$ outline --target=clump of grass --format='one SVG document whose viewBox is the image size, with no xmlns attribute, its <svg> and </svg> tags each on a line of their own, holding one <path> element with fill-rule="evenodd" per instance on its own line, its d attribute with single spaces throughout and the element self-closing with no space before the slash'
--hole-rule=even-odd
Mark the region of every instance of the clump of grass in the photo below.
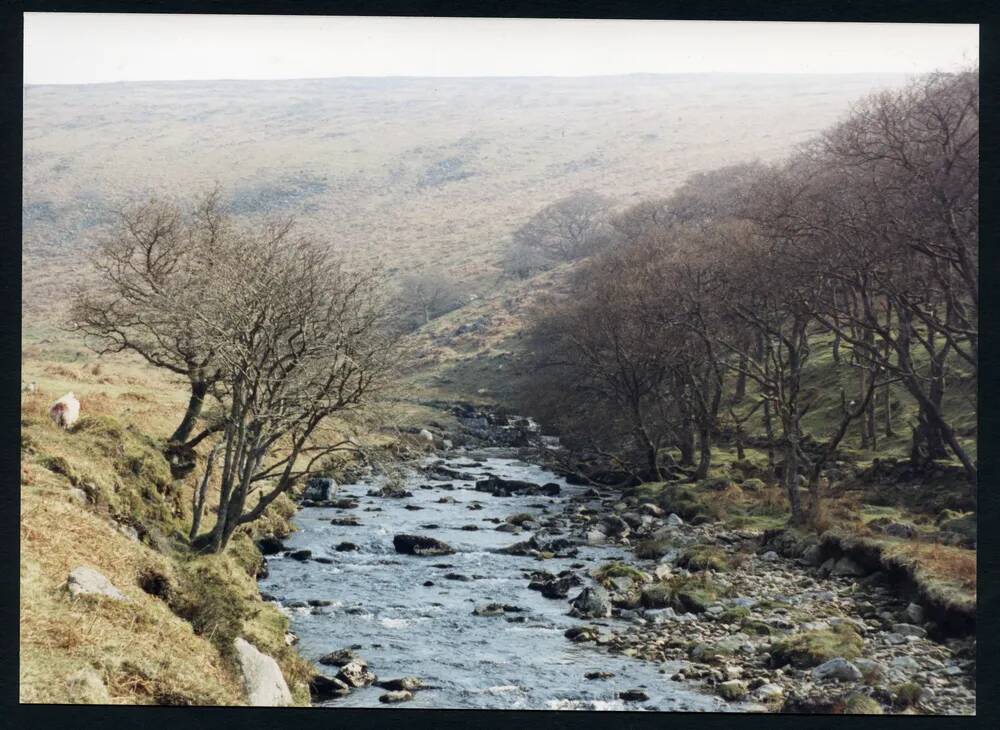
<svg viewBox="0 0 1000 730">
<path fill-rule="evenodd" d="M 641 604 L 647 608 L 663 608 L 670 607 L 681 612 L 702 613 L 717 599 L 719 591 L 713 582 L 705 575 L 697 576 L 679 576 L 654 583 L 643 588 L 640 598 Z"/>
<path fill-rule="evenodd" d="M 629 578 L 639 583 L 644 583 L 650 581 L 650 576 L 646 573 L 631 565 L 621 562 L 611 562 L 601 566 L 594 571 L 594 576 L 597 581 L 603 584 L 609 584 L 613 578 L 618 578 L 622 577 Z"/>
<path fill-rule="evenodd" d="M 846 700 L 844 710 L 844 714 L 880 715 L 884 714 L 882 706 L 877 701 L 866 695 L 861 693 L 852 693 Z"/>
<path fill-rule="evenodd" d="M 699 571 L 712 570 L 718 572 L 724 572 L 730 568 L 730 560 L 725 551 L 716 546 L 708 545 L 698 545 L 687 549 L 680 558 L 679 565 L 693 571 Z"/>
<path fill-rule="evenodd" d="M 896 702 L 900 707 L 909 707 L 914 706 L 919 702 L 922 695 L 922 689 L 920 685 L 914 682 L 908 682 L 897 685 L 893 690 L 893 694 Z"/>
<path fill-rule="evenodd" d="M 772 645 L 771 656 L 777 666 L 789 664 L 797 668 L 811 668 L 836 657 L 851 659 L 860 656 L 863 646 L 863 641 L 854 628 L 845 623 L 836 625 L 828 629 L 818 629 L 795 634 Z"/>
<path fill-rule="evenodd" d="M 637 558 L 657 560 L 667 554 L 673 547 L 673 541 L 666 539 L 648 539 L 638 542 L 634 548 L 634 553 Z"/>
</svg>

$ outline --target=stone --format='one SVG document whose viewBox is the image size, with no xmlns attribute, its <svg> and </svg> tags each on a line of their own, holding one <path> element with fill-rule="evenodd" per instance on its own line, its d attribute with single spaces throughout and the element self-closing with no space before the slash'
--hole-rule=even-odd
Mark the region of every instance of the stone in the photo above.
<svg viewBox="0 0 1000 730">
<path fill-rule="evenodd" d="M 260 652 L 257 648 L 242 638 L 238 636 L 234 643 L 237 659 L 242 673 L 248 701 L 251 706 L 287 706 L 292 704 L 292 695 L 277 663 L 273 658 Z"/>
<path fill-rule="evenodd" d="M 784 691 L 779 685 L 771 683 L 765 683 L 757 688 L 754 692 L 755 699 L 764 702 L 774 702 L 782 699 L 784 695 Z"/>
<path fill-rule="evenodd" d="M 425 536 L 398 534 L 393 539 L 394 547 L 397 553 L 423 556 L 444 555 L 453 554 L 454 550 L 444 542 Z"/>
<path fill-rule="evenodd" d="M 353 543 L 345 541 L 338 544 L 335 546 L 336 551 L 341 552 L 357 551 L 360 549 L 359 546 Z"/>
<path fill-rule="evenodd" d="M 378 686 L 389 691 L 414 691 L 423 687 L 422 680 L 414 676 L 407 676 L 401 678 L 386 680 L 378 683 Z"/>
<path fill-rule="evenodd" d="M 377 678 L 375 674 L 368 670 L 367 665 L 356 661 L 352 661 L 342 666 L 336 678 L 353 687 L 358 688 L 368 686 L 374 683 Z"/>
<path fill-rule="evenodd" d="M 666 524 L 671 527 L 679 527 L 684 525 L 683 519 L 677 515 L 671 512 L 666 519 Z"/>
<path fill-rule="evenodd" d="M 67 492 L 69 499 L 78 505 L 83 506 L 88 503 L 87 493 L 83 490 L 76 487 L 70 487 Z"/>
<path fill-rule="evenodd" d="M 905 623 L 897 623 L 892 626 L 892 632 L 905 636 L 914 636 L 922 638 L 927 636 L 927 631 L 923 627 Z"/>
<path fill-rule="evenodd" d="M 412 692 L 405 690 L 398 691 L 390 691 L 379 696 L 379 702 L 388 704 L 404 702 L 412 700 L 413 696 Z"/>
<path fill-rule="evenodd" d="M 925 620 L 925 612 L 922 606 L 912 602 L 908 604 L 905 610 L 905 614 L 911 624 L 922 624 Z"/>
<path fill-rule="evenodd" d="M 738 680 L 730 680 L 718 684 L 718 691 L 719 695 L 728 701 L 738 701 L 746 697 L 748 691 L 745 683 Z"/>
<path fill-rule="evenodd" d="M 67 580 L 67 587 L 70 594 L 73 598 L 82 597 L 88 597 L 105 598 L 116 601 L 129 602 L 129 598 L 116 588 L 103 574 L 92 568 L 85 566 L 74 568 L 70 573 Z"/>
<path fill-rule="evenodd" d="M 649 698 L 646 692 L 639 689 L 630 689 L 618 693 L 618 698 L 625 702 L 646 702 Z"/>
<path fill-rule="evenodd" d="M 869 573 L 865 569 L 849 558 L 845 556 L 836 561 L 829 573 L 834 576 L 857 577 L 861 577 Z"/>
<path fill-rule="evenodd" d="M 334 677 L 329 677 L 320 674 L 316 674 L 310 679 L 309 684 L 310 696 L 313 701 L 324 701 L 345 696 L 350 692 L 351 687 L 341 680 Z"/>
<path fill-rule="evenodd" d="M 761 560 L 770 562 L 777 561 L 780 557 L 777 552 L 773 551 L 768 551 L 761 555 L 760 558 Z"/>
<path fill-rule="evenodd" d="M 84 704 L 109 704 L 111 700 L 108 690 L 97 670 L 89 666 L 69 675 L 66 679 L 66 685 L 73 703 Z"/>
<path fill-rule="evenodd" d="M 324 665 L 341 667 L 353 662 L 367 667 L 367 661 L 355 653 L 353 650 L 345 648 L 333 651 L 319 658 L 318 662 Z"/>
<path fill-rule="evenodd" d="M 429 430 L 425 429 L 421 429 L 418 433 L 419 438 L 426 443 L 433 444 L 434 440 L 434 436 Z"/>
<path fill-rule="evenodd" d="M 603 671 L 596 671 L 592 672 L 588 672 L 584 674 L 584 677 L 589 680 L 607 679 L 615 676 L 615 674 L 611 672 Z"/>
<path fill-rule="evenodd" d="M 600 586 L 592 586 L 584 589 L 572 602 L 571 615 L 580 618 L 599 618 L 610 617 L 612 608 L 610 596 L 607 590 Z"/>
<path fill-rule="evenodd" d="M 607 536 L 602 532 L 596 529 L 588 530 L 585 536 L 588 545 L 601 545 L 607 542 Z"/>
<path fill-rule="evenodd" d="M 813 544 L 807 548 L 802 554 L 801 558 L 804 563 L 811 566 L 818 566 L 822 564 L 822 547 L 818 544 Z"/>
<path fill-rule="evenodd" d="M 862 672 L 853 664 L 842 657 L 836 657 L 816 667 L 812 670 L 812 678 L 816 681 L 857 681 L 863 678 Z"/>
<path fill-rule="evenodd" d="M 904 672 L 915 672 L 921 669 L 920 664 L 910 656 L 906 655 L 901 655 L 893 658 L 890 665 L 893 669 L 900 670 Z"/>
<path fill-rule="evenodd" d="M 325 502 L 333 499 L 337 491 L 338 487 L 337 483 L 334 479 L 327 477 L 314 477 L 309 479 L 303 492 L 303 498 L 319 502 Z"/>
<path fill-rule="evenodd" d="M 861 671 L 863 676 L 875 679 L 882 677 L 885 671 L 884 666 L 879 662 L 871 659 L 863 658 L 853 659 L 853 664 Z"/>
</svg>

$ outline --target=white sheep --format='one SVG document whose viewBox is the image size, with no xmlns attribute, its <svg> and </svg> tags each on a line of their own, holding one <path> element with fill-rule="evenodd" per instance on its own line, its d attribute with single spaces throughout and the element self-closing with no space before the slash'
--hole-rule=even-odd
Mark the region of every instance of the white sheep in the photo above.
<svg viewBox="0 0 1000 730">
<path fill-rule="evenodd" d="M 50 418 L 59 426 L 66 429 L 72 427 L 79 417 L 80 407 L 80 403 L 71 391 L 60 398 L 50 407 L 49 412 Z"/>
</svg>

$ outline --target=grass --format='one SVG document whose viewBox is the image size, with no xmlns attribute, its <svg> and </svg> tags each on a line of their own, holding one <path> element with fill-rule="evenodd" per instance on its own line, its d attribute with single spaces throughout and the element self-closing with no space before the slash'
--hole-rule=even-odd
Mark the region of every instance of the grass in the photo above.
<svg viewBox="0 0 1000 730">
<path fill-rule="evenodd" d="M 863 641 L 854 629 L 846 624 L 839 624 L 827 629 L 820 629 L 802 632 L 776 642 L 772 646 L 771 651 L 772 659 L 777 666 L 790 664 L 797 668 L 811 668 L 837 657 L 849 659 L 860 657 L 863 647 Z"/>
</svg>

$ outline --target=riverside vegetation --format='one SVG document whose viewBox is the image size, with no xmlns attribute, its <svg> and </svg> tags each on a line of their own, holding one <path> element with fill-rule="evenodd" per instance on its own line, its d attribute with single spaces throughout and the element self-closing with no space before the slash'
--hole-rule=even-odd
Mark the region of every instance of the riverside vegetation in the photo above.
<svg viewBox="0 0 1000 730">
<path fill-rule="evenodd" d="M 280 581 L 291 566 L 316 571 L 370 548 L 349 542 L 356 509 L 401 516 L 421 483 L 444 505 L 468 489 L 493 505 L 520 493 L 537 500 L 494 524 L 515 536 L 500 554 L 535 563 L 520 587 L 564 608 L 566 642 L 657 667 L 663 682 L 716 697 L 719 708 L 842 713 L 974 713 L 975 707 L 978 73 L 932 76 L 862 102 L 845 120 L 784 163 L 742 165 L 694 177 L 670 196 L 626 207 L 588 190 L 545 205 L 512 236 L 497 291 L 462 304 L 454 285 L 428 291 L 427 281 L 405 280 L 396 298 L 375 274 L 336 265 L 282 224 L 235 221 L 212 193 L 190 209 L 160 202 L 124 211 L 124 225 L 102 250 L 107 288 L 79 298 L 71 318 L 102 356 L 96 360 L 70 336 L 61 348 L 38 333 L 26 348 L 22 376 L 36 385 L 22 399 L 21 701 L 217 704 L 367 701 L 368 664 L 348 655 L 328 677 L 295 649 L 294 623 L 326 607 L 261 595 L 256 579 Z M 336 550 L 328 556 L 283 547 L 308 480 L 316 475 L 346 483 L 348 497 L 305 501 L 305 510 L 335 510 Z M 607 682 L 605 696 L 622 706 L 663 708 L 647 686 L 616 686 L 615 668 L 580 672 L 580 684 Z M 276 660 L 285 694 L 262 696 L 244 682 L 247 646 Z M 544 611 L 526 612 L 513 596 L 496 595 L 475 609 L 477 620 L 552 622 Z M 479 469 L 498 456 L 531 462 L 557 481 L 533 484 Z M 70 389 L 81 398 L 82 418 L 71 430 L 58 429 L 45 415 L 50 402 Z M 381 702 L 421 701 L 420 682 L 397 680 Z M 94 568 L 112 585 L 102 597 L 77 588 Z M 424 529 L 399 543 L 452 552 Z M 503 408 L 539 419 L 544 438 L 531 421 L 509 420 Z M 254 312 L 268 335 L 253 338 Z M 405 561 L 434 561 L 415 548 Z M 293 376 L 268 380 L 285 365 Z"/>
</svg>

